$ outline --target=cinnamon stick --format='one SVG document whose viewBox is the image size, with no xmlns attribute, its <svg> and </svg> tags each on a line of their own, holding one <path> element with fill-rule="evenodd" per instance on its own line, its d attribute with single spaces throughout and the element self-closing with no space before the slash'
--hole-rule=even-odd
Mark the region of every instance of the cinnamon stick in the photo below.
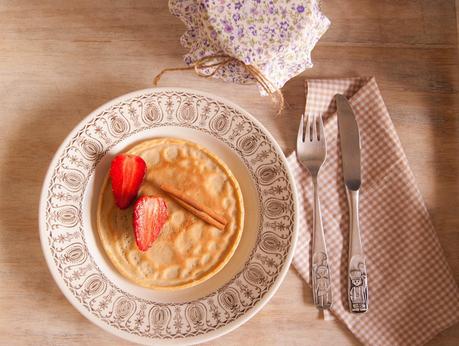
<svg viewBox="0 0 459 346">
<path fill-rule="evenodd" d="M 195 208 L 189 204 L 180 199 L 176 197 L 171 195 L 171 198 L 183 207 L 189 211 L 196 216 L 200 218 L 204 221 L 217 228 L 221 230 L 224 230 L 225 226 L 214 219 L 207 214 Z"/>
<path fill-rule="evenodd" d="M 167 184 L 159 185 L 161 189 L 171 195 L 171 196 L 175 201 L 198 217 L 202 219 L 208 223 L 222 230 L 226 227 L 227 221 L 224 217 L 216 213 L 211 209 L 204 205 L 196 201 L 192 198 L 184 194 L 173 186 Z"/>
</svg>

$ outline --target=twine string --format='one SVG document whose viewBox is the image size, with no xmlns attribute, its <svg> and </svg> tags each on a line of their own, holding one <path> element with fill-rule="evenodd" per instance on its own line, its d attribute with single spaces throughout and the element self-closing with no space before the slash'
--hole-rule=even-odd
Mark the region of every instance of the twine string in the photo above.
<svg viewBox="0 0 459 346">
<path fill-rule="evenodd" d="M 235 58 L 224 54 L 217 54 L 204 57 L 189 66 L 185 67 L 166 68 L 156 75 L 153 81 L 153 85 L 156 87 L 164 73 L 174 71 L 178 71 L 195 70 L 196 74 L 202 77 L 207 78 L 214 76 L 222 67 L 230 63 L 235 63 L 243 66 L 249 75 L 251 75 L 260 85 L 267 94 L 270 95 L 273 100 L 279 102 L 279 106 L 277 115 L 281 114 L 284 108 L 284 98 L 282 92 L 278 89 L 275 86 L 259 69 L 253 65 L 247 65 Z M 210 72 L 204 72 L 211 68 L 215 68 Z"/>
</svg>

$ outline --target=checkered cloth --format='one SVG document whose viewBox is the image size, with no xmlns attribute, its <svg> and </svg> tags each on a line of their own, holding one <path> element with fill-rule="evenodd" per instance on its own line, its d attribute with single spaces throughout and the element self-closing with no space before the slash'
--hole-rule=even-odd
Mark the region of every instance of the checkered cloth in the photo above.
<svg viewBox="0 0 459 346">
<path fill-rule="evenodd" d="M 335 80 L 307 80 L 306 85 L 307 92 L 306 112 L 323 114 L 327 144 L 327 157 L 319 175 L 319 187 L 325 236 L 328 250 L 334 302 L 332 312 L 363 344 L 378 345 L 423 345 L 436 334 L 459 321 L 459 291 L 446 261 L 438 239 L 391 120 L 374 78 L 356 78 Z M 362 241 L 367 263 L 369 294 L 369 311 L 365 314 L 351 314 L 348 310 L 347 282 L 349 220 L 347 199 L 344 185 L 338 133 L 336 107 L 333 98 L 336 93 L 342 93 L 349 99 L 355 113 L 361 136 L 362 182 L 360 193 L 360 221 Z M 310 269 L 313 191 L 310 176 L 298 163 L 294 152 L 288 160 L 298 187 L 300 232 L 299 241 L 293 263 L 303 278 L 310 283 Z"/>
</svg>

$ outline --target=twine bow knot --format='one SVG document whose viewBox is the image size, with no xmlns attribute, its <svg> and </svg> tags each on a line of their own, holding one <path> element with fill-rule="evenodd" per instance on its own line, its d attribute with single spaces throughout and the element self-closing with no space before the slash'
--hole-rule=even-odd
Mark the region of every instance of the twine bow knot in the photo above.
<svg viewBox="0 0 459 346">
<path fill-rule="evenodd" d="M 258 68 L 253 65 L 246 64 L 236 58 L 223 54 L 217 54 L 215 55 L 207 56 L 200 59 L 189 66 L 185 67 L 168 68 L 164 69 L 158 74 L 155 77 L 153 81 L 154 86 L 157 86 L 163 74 L 167 72 L 174 71 L 195 70 L 196 74 L 202 77 L 208 78 L 214 75 L 224 66 L 230 63 L 238 64 L 243 66 L 249 75 L 253 77 L 261 86 L 266 93 L 271 96 L 272 99 L 279 102 L 279 106 L 277 115 L 281 114 L 284 108 L 284 98 L 282 92 L 278 89 L 275 86 Z M 209 73 L 209 69 L 212 69 Z"/>
</svg>

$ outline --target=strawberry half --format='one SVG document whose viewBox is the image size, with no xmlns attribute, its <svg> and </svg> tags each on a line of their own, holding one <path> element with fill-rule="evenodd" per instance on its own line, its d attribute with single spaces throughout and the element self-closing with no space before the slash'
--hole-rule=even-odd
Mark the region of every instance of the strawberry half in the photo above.
<svg viewBox="0 0 459 346">
<path fill-rule="evenodd" d="M 125 210 L 137 196 L 140 187 L 146 173 L 146 163 L 141 157 L 133 155 L 124 154 L 120 154 L 113 159 L 111 165 L 110 174 L 112 186 L 112 190 L 116 205 L 120 208 Z"/>
<path fill-rule="evenodd" d="M 136 243 L 139 250 L 144 251 L 148 250 L 152 245 L 159 235 L 168 217 L 168 208 L 166 203 L 161 197 L 143 196 L 136 201 L 134 208 L 133 224 Z"/>
</svg>

